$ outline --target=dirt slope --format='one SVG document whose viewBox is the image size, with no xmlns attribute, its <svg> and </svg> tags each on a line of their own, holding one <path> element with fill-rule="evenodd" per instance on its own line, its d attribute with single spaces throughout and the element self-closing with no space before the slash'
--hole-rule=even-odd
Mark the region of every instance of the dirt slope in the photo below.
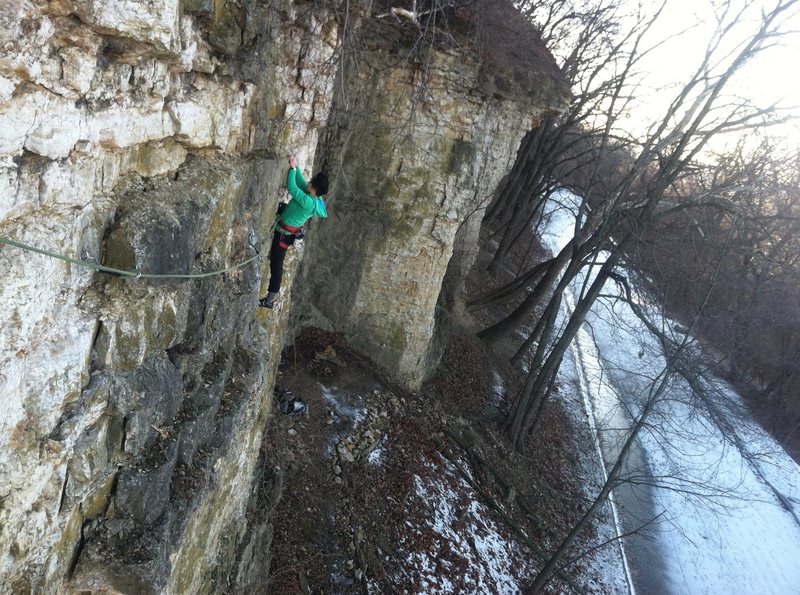
<svg viewBox="0 0 800 595">
<path fill-rule="evenodd" d="M 538 440 L 529 451 L 518 455 L 508 450 L 500 422 L 515 387 L 512 373 L 496 369 L 476 341 L 465 335 L 453 336 L 438 377 L 418 394 L 410 394 L 394 386 L 364 358 L 352 352 L 341 338 L 309 328 L 285 351 L 278 390 L 288 388 L 307 405 L 305 414 L 276 414 L 269 432 L 268 463 L 283 469 L 284 493 L 277 508 L 270 582 L 262 590 L 271 593 L 437 593 L 523 593 L 547 551 L 561 537 L 584 504 L 577 463 L 571 456 L 572 427 L 557 406 L 551 407 Z M 603 590 L 600 579 L 576 564 L 565 579 L 553 585 L 554 592 Z"/>
</svg>

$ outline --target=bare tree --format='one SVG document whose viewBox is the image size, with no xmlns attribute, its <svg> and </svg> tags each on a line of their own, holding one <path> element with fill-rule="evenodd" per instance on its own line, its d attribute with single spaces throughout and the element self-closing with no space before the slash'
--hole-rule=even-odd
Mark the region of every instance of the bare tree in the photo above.
<svg viewBox="0 0 800 595">
<path fill-rule="evenodd" d="M 586 204 L 585 221 L 573 239 L 556 259 L 557 274 L 543 277 L 539 284 L 558 278 L 553 295 L 531 336 L 537 343 L 533 358 L 535 365 L 511 416 L 510 426 L 513 443 L 518 446 L 531 431 L 543 404 L 549 395 L 563 355 L 605 283 L 622 259 L 652 224 L 658 208 L 667 191 L 677 183 L 712 137 L 732 130 L 739 131 L 749 125 L 757 126 L 765 112 L 751 109 L 748 104 L 721 102 L 722 93 L 734 75 L 755 55 L 773 42 L 779 34 L 781 17 L 796 4 L 797 0 L 786 0 L 764 15 L 755 30 L 732 54 L 726 50 L 741 15 L 723 9 L 720 29 L 711 41 L 696 72 L 678 92 L 664 115 L 640 145 L 638 155 L 608 201 L 599 210 L 591 211 Z M 558 307 L 560 297 L 586 262 L 604 248 L 609 254 L 593 282 L 585 289 L 563 329 L 549 335 L 544 332 Z M 611 241 L 614 232 L 620 232 L 619 240 Z M 578 225 L 583 221 L 579 213 Z"/>
<path fill-rule="evenodd" d="M 646 272 L 653 288 L 661 290 L 666 308 L 679 318 L 690 318 L 697 313 L 697 297 L 709 286 L 710 264 L 719 259 L 724 245 L 722 238 L 730 236 L 730 247 L 698 327 L 704 337 L 719 355 L 717 371 L 725 374 L 741 390 L 770 405 L 784 421 L 782 439 L 790 437 L 800 415 L 794 409 L 798 370 L 796 346 L 800 337 L 800 302 L 790 288 L 800 283 L 800 251 L 793 239 L 800 230 L 800 208 L 797 204 L 800 175 L 796 155 L 781 152 L 770 139 L 766 139 L 758 146 L 749 148 L 741 144 L 728 154 L 718 156 L 716 162 L 696 169 L 681 190 L 664 202 L 659 221 L 630 256 L 632 263 Z M 723 179 L 727 185 L 724 192 L 712 191 Z"/>
<path fill-rule="evenodd" d="M 643 292 L 634 298 L 628 279 L 619 273 L 611 273 L 608 277 L 614 280 L 621 290 L 618 294 L 602 294 L 611 304 L 622 300 L 655 341 L 663 355 L 663 368 L 649 380 L 642 379 L 641 372 L 626 371 L 648 385 L 646 396 L 637 402 L 638 408 L 632 408 L 623 401 L 626 416 L 632 420 L 630 427 L 612 429 L 619 441 L 614 458 L 607 470 L 606 479 L 595 498 L 543 566 L 530 589 L 531 593 L 539 593 L 555 574 L 561 574 L 573 561 L 560 562 L 573 547 L 577 538 L 588 526 L 614 490 L 625 484 L 645 485 L 669 490 L 701 502 L 712 509 L 728 509 L 732 500 L 739 499 L 730 485 L 715 485 L 713 476 L 698 480 L 686 476 L 680 464 L 672 466 L 669 473 L 655 475 L 650 471 L 632 470 L 628 468 L 629 457 L 641 434 L 644 430 L 657 434 L 663 449 L 669 447 L 672 437 L 658 417 L 668 411 L 670 418 L 674 413 L 668 403 L 676 398 L 673 381 L 678 375 L 685 380 L 682 397 L 691 410 L 701 408 L 718 429 L 722 437 L 740 452 L 753 471 L 775 494 L 781 502 L 788 501 L 765 477 L 755 456 L 742 441 L 732 425 L 730 414 L 722 411 L 721 401 L 714 394 L 717 384 L 714 380 L 706 378 L 697 365 L 698 354 L 693 336 L 704 307 L 708 305 L 713 286 L 707 288 L 699 311 L 687 329 L 677 335 L 667 331 L 651 317 L 653 310 L 643 303 Z M 719 259 L 713 273 L 714 280 L 718 279 L 723 259 Z M 619 320 L 611 320 L 608 324 L 615 327 L 623 323 Z M 656 301 L 656 312 L 660 310 Z"/>
<path fill-rule="evenodd" d="M 564 184 L 570 173 L 579 169 L 587 170 L 598 150 L 609 143 L 608 132 L 596 116 L 605 112 L 620 114 L 627 102 L 623 92 L 630 72 L 641 55 L 635 49 L 642 34 L 653 21 L 642 17 L 623 35 L 618 34 L 622 17 L 620 5 L 610 0 L 601 0 L 594 4 L 585 6 L 570 2 L 559 2 L 547 7 L 540 33 L 553 52 L 561 57 L 561 68 L 573 90 L 573 100 L 564 114 L 547 118 L 523 140 L 516 163 L 486 214 L 486 221 L 502 234 L 489 270 L 496 272 L 514 244 L 540 214 L 543 203 L 555 188 Z M 526 1 L 521 8 L 534 19 L 544 6 Z M 588 193 L 594 179 L 584 193 L 587 201 L 592 200 Z"/>
</svg>

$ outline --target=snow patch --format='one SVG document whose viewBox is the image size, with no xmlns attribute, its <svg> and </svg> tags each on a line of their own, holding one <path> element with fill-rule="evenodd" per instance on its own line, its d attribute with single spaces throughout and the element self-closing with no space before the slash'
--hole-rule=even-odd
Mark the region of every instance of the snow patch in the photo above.
<svg viewBox="0 0 800 595">
<path fill-rule="evenodd" d="M 355 397 L 346 393 L 341 391 L 336 387 L 329 387 L 319 384 L 325 402 L 331 407 L 331 411 L 337 416 L 349 420 L 354 428 L 366 419 L 368 413 L 368 409 L 353 402 L 360 399 L 360 397 Z"/>
<path fill-rule="evenodd" d="M 649 492 L 658 510 L 664 511 L 667 522 L 661 522 L 653 534 L 666 570 L 669 593 L 798 593 L 800 582 L 800 531 L 794 510 L 787 510 L 785 504 L 800 497 L 800 468 L 749 415 L 739 396 L 724 382 L 708 375 L 700 381 L 711 398 L 702 403 L 688 383 L 679 377 L 671 381 L 638 441 L 644 461 L 638 466 L 639 481 L 652 484 Z M 640 412 L 653 384 L 664 371 L 667 363 L 660 344 L 626 304 L 612 297 L 604 297 L 595 302 L 575 345 L 574 359 L 584 375 L 588 414 L 596 420 L 596 432 L 606 460 L 611 460 L 632 419 Z M 543 239 L 555 253 L 573 236 L 577 198 L 563 191 L 554 195 Z M 632 297 L 664 333 L 692 341 L 683 327 L 661 315 L 657 304 L 648 303 L 647 296 L 635 292 Z M 574 292 L 591 280 L 601 261 L 575 281 Z M 702 354 L 696 345 L 690 345 L 692 359 L 702 363 Z M 605 292 L 612 296 L 620 290 L 609 284 Z M 647 558 L 638 562 L 647 565 Z"/>
<path fill-rule="evenodd" d="M 336 453 L 336 446 L 342 438 L 344 434 L 356 428 L 367 418 L 368 410 L 360 405 L 361 397 L 352 395 L 341 390 L 337 387 L 329 387 L 320 383 L 319 387 L 323 397 L 328 406 L 332 422 L 339 422 L 344 426 L 340 432 L 333 432 L 325 448 L 326 456 L 333 458 Z"/>
<path fill-rule="evenodd" d="M 379 466 L 383 464 L 383 458 L 385 454 L 384 444 L 386 440 L 384 436 L 380 440 L 378 444 L 369 454 L 366 458 L 367 463 L 375 466 Z"/>
<path fill-rule="evenodd" d="M 454 489 L 442 482 L 415 476 L 414 481 L 416 496 L 431 507 L 429 526 L 440 538 L 438 544 L 446 543 L 453 558 L 466 562 L 463 580 L 469 592 L 514 594 L 520 592 L 513 568 L 513 561 L 520 556 L 514 543 L 503 537 L 494 521 L 487 516 L 488 508 L 474 500 L 459 506 L 463 499 Z M 411 562 L 418 568 L 423 588 L 421 592 L 433 594 L 457 592 L 451 581 L 441 576 L 437 568 L 450 566 L 454 563 L 435 554 L 436 549 L 430 547 L 431 551 L 410 553 Z M 458 479 L 458 491 L 471 493 L 471 489 L 467 483 Z"/>
</svg>

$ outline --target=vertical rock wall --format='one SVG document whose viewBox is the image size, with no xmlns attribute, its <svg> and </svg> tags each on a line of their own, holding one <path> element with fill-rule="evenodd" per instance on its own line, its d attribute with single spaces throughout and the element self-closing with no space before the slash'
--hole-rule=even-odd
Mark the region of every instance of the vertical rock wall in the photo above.
<svg viewBox="0 0 800 595">
<path fill-rule="evenodd" d="M 330 220 L 311 226 L 303 276 L 303 315 L 341 332 L 412 387 L 418 385 L 435 363 L 437 306 L 452 296 L 475 245 L 481 210 L 509 167 L 521 137 L 540 114 L 564 101 L 551 60 L 531 84 L 525 56 L 505 55 L 499 45 L 485 45 L 485 34 L 504 33 L 516 49 L 519 35 L 503 28 L 521 19 L 514 13 L 491 22 L 449 12 L 436 15 L 432 28 L 377 15 L 391 2 L 312 0 L 0 0 L 0 235 L 64 255 L 138 272 L 187 275 L 233 268 L 223 274 L 187 279 L 122 279 L 0 243 L 0 584 L 13 592 L 233 592 L 261 588 L 269 566 L 270 515 L 280 493 L 281 473 L 258 463 L 279 353 L 291 331 L 288 308 L 301 251 L 291 251 L 281 305 L 274 311 L 257 310 L 256 300 L 265 290 L 267 259 L 253 259 L 255 245 L 268 238 L 285 173 L 284 154 L 295 151 L 307 167 L 315 158 L 332 176 Z M 348 41 L 336 54 L 341 25 Z M 513 8 L 498 0 L 474 6 Z"/>
<path fill-rule="evenodd" d="M 5 245 L 0 247 L 0 479 L 0 584 L 15 592 L 59 592 L 78 590 L 205 592 L 242 588 L 267 571 L 268 511 L 252 505 L 253 482 L 260 481 L 259 491 L 277 489 L 281 479 L 256 466 L 277 361 L 287 330 L 286 310 L 258 311 L 255 304 L 264 283 L 266 260 L 256 260 L 231 273 L 201 279 L 156 281 L 116 278 Z M 234 266 L 254 255 L 250 242 L 267 238 L 284 175 L 285 151 L 295 150 L 305 162 L 313 158 L 319 126 L 327 120 L 333 75 L 328 65 L 336 43 L 336 21 L 321 2 L 176 0 L 2 1 L 0 36 L 0 235 L 74 257 L 96 259 L 112 266 L 154 273 L 200 273 Z"/>
<path fill-rule="evenodd" d="M 509 172 L 521 139 L 542 114 L 563 104 L 567 95 L 550 57 L 543 61 L 546 72 L 535 87 L 512 70 L 527 67 L 515 56 L 502 56 L 502 43 L 523 44 L 523 37 L 503 30 L 504 16 L 493 13 L 504 2 L 476 4 L 489 8 L 489 21 L 481 14 L 439 14 L 436 21 L 423 19 L 420 26 L 391 18 L 366 20 L 351 40 L 353 58 L 342 63 L 332 119 L 320 150 L 319 161 L 332 172 L 331 218 L 312 234 L 313 249 L 304 283 L 315 323 L 344 332 L 355 346 L 369 354 L 412 388 L 418 387 L 438 361 L 436 334 L 437 307 L 458 234 L 463 258 L 451 266 L 454 286 L 462 280 L 458 272 L 469 267 L 477 249 L 477 234 L 482 214 L 502 176 Z M 501 54 L 496 70 L 488 61 L 489 49 Z M 513 11 L 509 20 L 523 21 Z M 505 41 L 492 38 L 506 33 Z"/>
</svg>

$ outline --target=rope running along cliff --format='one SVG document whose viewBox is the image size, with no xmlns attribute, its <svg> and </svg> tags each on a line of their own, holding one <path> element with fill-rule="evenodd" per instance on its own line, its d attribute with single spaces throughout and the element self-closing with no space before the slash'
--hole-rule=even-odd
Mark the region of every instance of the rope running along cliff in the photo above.
<svg viewBox="0 0 800 595">
<path fill-rule="evenodd" d="M 78 259 L 59 253 L 40 248 L 2 236 L 0 236 L 0 244 L 4 244 L 80 266 L 84 268 L 125 278 L 146 279 L 195 279 L 212 277 L 235 271 L 244 267 L 260 257 L 262 249 L 272 235 L 271 232 L 267 239 L 262 242 L 260 247 L 256 247 L 252 242 L 247 242 L 256 251 L 255 255 L 233 266 L 225 268 L 202 273 L 184 274 L 171 274 L 145 273 L 134 270 L 127 270 L 110 267 L 88 260 Z"/>
</svg>

